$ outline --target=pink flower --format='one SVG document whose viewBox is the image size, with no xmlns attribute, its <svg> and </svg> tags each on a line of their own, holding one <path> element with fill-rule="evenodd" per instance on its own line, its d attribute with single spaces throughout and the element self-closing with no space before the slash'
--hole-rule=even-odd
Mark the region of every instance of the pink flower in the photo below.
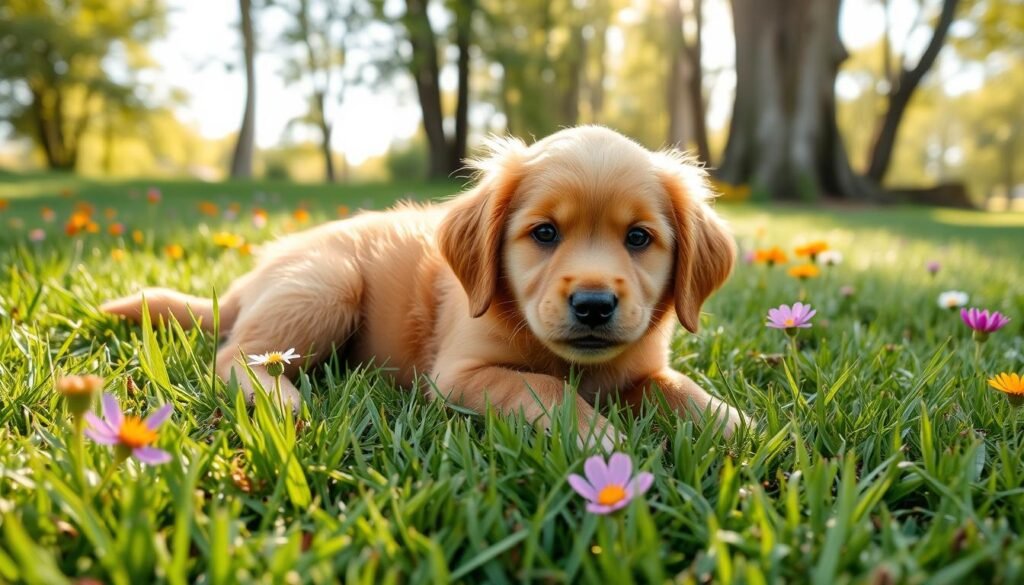
<svg viewBox="0 0 1024 585">
<path fill-rule="evenodd" d="M 979 341 L 983 341 L 987 338 L 989 334 L 998 330 L 1005 326 L 1011 320 L 997 311 L 982 310 L 975 308 L 963 308 L 961 311 L 961 317 L 964 323 L 974 330 L 975 338 Z"/>
<path fill-rule="evenodd" d="M 643 494 L 651 487 L 654 479 L 652 473 L 642 472 L 632 476 L 633 466 L 630 456 L 618 452 L 612 454 L 607 463 L 599 454 L 588 458 L 584 464 L 585 478 L 575 474 L 570 474 L 568 480 L 571 487 L 580 495 L 588 500 L 587 511 L 596 514 L 607 514 L 623 508 L 634 498 Z"/>
<path fill-rule="evenodd" d="M 933 276 L 938 273 L 941 268 L 941 264 L 937 261 L 933 260 L 926 263 L 926 270 Z"/>
<path fill-rule="evenodd" d="M 119 406 L 117 399 L 109 393 L 103 395 L 102 401 L 104 420 L 89 412 L 85 416 L 89 426 L 84 433 L 97 443 L 115 446 L 116 451 L 125 458 L 132 456 L 144 463 L 151 465 L 159 465 L 171 460 L 170 454 L 163 450 L 150 446 L 158 437 L 157 429 L 167 420 L 173 409 L 171 404 L 165 405 L 144 420 L 135 416 L 125 416 Z"/>
<path fill-rule="evenodd" d="M 46 234 L 45 229 L 37 228 L 30 231 L 28 237 L 31 242 L 41 242 L 45 240 Z"/>
<path fill-rule="evenodd" d="M 812 306 L 797 302 L 791 307 L 784 304 L 776 308 L 770 309 L 768 313 L 768 321 L 765 325 L 770 328 L 782 329 L 789 331 L 799 328 L 811 328 L 810 320 L 817 312 L 810 307 Z"/>
</svg>

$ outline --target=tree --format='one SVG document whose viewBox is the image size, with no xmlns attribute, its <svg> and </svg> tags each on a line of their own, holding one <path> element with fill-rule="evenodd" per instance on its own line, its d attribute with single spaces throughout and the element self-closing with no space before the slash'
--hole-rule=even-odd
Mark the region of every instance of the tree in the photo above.
<svg viewBox="0 0 1024 585">
<path fill-rule="evenodd" d="M 428 175 L 432 178 L 444 178 L 461 169 L 466 153 L 468 134 L 469 93 L 473 18 L 477 8 L 477 0 L 451 0 L 446 4 L 452 16 L 451 31 L 458 54 L 456 66 L 457 76 L 456 102 L 452 138 L 446 132 L 440 77 L 445 41 L 444 36 L 436 33 L 427 10 L 429 0 L 406 0 L 404 12 L 398 21 L 411 50 L 409 58 L 404 61 L 404 66 L 413 78 L 421 110 L 423 127 L 427 140 L 429 155 Z"/>
<path fill-rule="evenodd" d="M 45 0 L 8 0 L 0 5 L 0 47 L 4 48 L 0 62 L 0 91 L 0 115 L 9 120 L 18 132 L 30 137 L 43 152 L 47 165 L 54 170 L 74 170 L 78 162 L 81 140 L 96 113 L 108 108 L 143 107 L 142 88 L 135 75 L 150 64 L 144 48 L 146 43 L 162 34 L 164 7 L 158 0 L 127 0 L 116 3 L 80 0 L 49 2 Z M 108 73 L 108 68 L 116 68 L 120 74 L 116 80 Z"/>
<path fill-rule="evenodd" d="M 297 0 L 278 3 L 291 16 L 291 25 L 284 33 L 285 46 L 299 48 L 287 60 L 285 76 L 289 83 L 304 81 L 310 89 L 308 114 L 297 121 L 315 127 L 320 135 L 320 149 L 324 162 L 326 181 L 333 182 L 337 179 L 331 146 L 331 141 L 334 129 L 328 113 L 328 101 L 342 102 L 346 87 L 345 66 L 350 37 L 361 24 L 364 16 L 361 12 L 361 6 L 357 1 L 340 2 L 332 0 Z"/>
<path fill-rule="evenodd" d="M 881 121 L 870 151 L 867 177 L 880 184 L 889 167 L 900 124 L 913 95 L 922 80 L 935 62 L 944 43 L 953 20 L 959 0 L 942 0 L 941 12 L 934 27 L 930 41 L 915 66 L 908 68 L 901 56 L 898 74 L 890 73 L 891 64 L 889 50 L 888 26 L 886 32 L 885 44 L 886 48 L 884 69 L 886 73 L 889 89 L 887 97 L 887 107 Z"/>
<path fill-rule="evenodd" d="M 230 170 L 231 178 L 248 178 L 252 177 L 255 134 L 255 104 L 256 94 L 255 55 L 256 47 L 252 13 L 252 0 L 239 0 L 240 16 L 240 30 L 243 42 L 243 56 L 246 79 L 246 95 L 243 119 L 233 152 Z"/>
<path fill-rule="evenodd" d="M 706 102 L 704 94 L 702 58 L 703 40 L 703 0 L 689 0 L 689 23 L 686 18 L 681 0 L 668 0 L 667 13 L 669 64 L 667 88 L 667 108 L 669 115 L 668 142 L 685 147 L 690 144 L 695 144 L 700 160 L 710 165 L 711 159 L 706 122 Z M 688 39 L 686 34 L 688 28 L 693 31 Z"/>
<path fill-rule="evenodd" d="M 773 198 L 813 198 L 823 195 L 863 198 L 876 194 L 873 186 L 853 173 L 836 124 L 835 81 L 839 65 L 847 56 L 838 34 L 838 19 L 841 0 L 732 0 L 736 45 L 736 92 L 729 136 L 719 174 L 727 182 L 751 184 L 756 193 L 763 193 Z"/>
</svg>

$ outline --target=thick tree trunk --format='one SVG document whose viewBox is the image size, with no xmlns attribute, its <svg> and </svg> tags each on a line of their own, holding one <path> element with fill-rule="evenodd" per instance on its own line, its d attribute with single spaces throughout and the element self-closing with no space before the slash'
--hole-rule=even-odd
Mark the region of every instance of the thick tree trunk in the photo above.
<svg viewBox="0 0 1024 585">
<path fill-rule="evenodd" d="M 910 70 L 902 68 L 889 93 L 888 107 L 871 148 L 867 176 L 877 183 L 881 183 L 889 167 L 900 124 L 914 92 L 926 74 L 934 64 L 943 45 L 954 17 L 957 5 L 959 0 L 943 0 L 942 9 L 929 43 L 916 66 Z"/>
<path fill-rule="evenodd" d="M 810 199 L 825 195 L 865 199 L 876 194 L 875 186 L 853 174 L 836 122 L 834 85 L 839 65 L 847 56 L 838 35 L 838 18 L 841 0 L 732 0 L 736 45 L 736 94 L 729 138 L 719 174 L 725 181 L 750 184 L 756 193 L 763 193 L 774 199 Z"/>
<path fill-rule="evenodd" d="M 245 106 L 242 124 L 236 142 L 231 162 L 230 175 L 234 178 L 252 178 L 255 131 L 255 106 L 256 90 L 255 67 L 254 63 L 255 55 L 255 38 L 251 14 L 252 6 L 251 0 L 239 0 L 239 6 L 241 14 L 241 22 L 240 26 L 243 42 L 243 50 L 246 79 L 246 91 Z"/>
<path fill-rule="evenodd" d="M 405 24 L 412 49 L 412 60 L 410 64 L 410 70 L 415 80 L 429 152 L 429 178 L 445 178 L 449 171 L 449 149 L 443 126 L 443 112 L 439 81 L 439 68 L 436 42 L 427 11 L 427 0 L 406 0 Z"/>
<path fill-rule="evenodd" d="M 692 120 L 697 151 L 701 161 L 708 165 L 712 164 L 706 121 L 706 101 L 704 95 L 703 65 L 702 61 L 703 41 L 703 0 L 693 0 L 695 31 L 694 45 L 687 51 L 691 61 L 691 73 L 688 86 L 690 97 L 690 115 Z"/>
</svg>

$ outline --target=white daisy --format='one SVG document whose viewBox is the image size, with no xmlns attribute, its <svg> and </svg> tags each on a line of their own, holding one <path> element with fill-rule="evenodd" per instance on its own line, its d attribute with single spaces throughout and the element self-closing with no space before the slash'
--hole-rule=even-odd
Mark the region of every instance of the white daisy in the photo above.
<svg viewBox="0 0 1024 585">
<path fill-rule="evenodd" d="M 294 348 L 290 348 L 284 352 L 278 351 L 261 354 L 252 354 L 248 355 L 249 359 L 248 365 L 253 366 L 257 365 L 284 364 L 290 364 L 291 360 L 301 358 L 299 354 L 295 353 Z"/>
<path fill-rule="evenodd" d="M 966 292 L 953 290 L 941 292 L 938 298 L 938 305 L 940 308 L 953 310 L 965 306 L 969 300 L 969 296 Z"/>
<path fill-rule="evenodd" d="M 823 266 L 836 266 L 842 263 L 844 258 L 842 253 L 837 250 L 825 250 L 818 254 L 817 259 L 818 263 Z"/>
</svg>

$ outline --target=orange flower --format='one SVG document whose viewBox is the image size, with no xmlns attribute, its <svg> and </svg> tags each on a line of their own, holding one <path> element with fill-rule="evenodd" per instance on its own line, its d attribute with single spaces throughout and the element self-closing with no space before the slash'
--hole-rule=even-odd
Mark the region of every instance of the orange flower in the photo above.
<svg viewBox="0 0 1024 585">
<path fill-rule="evenodd" d="M 181 260 L 184 256 L 184 248 L 180 245 L 175 243 L 165 246 L 164 251 L 166 255 L 172 259 L 177 260 Z"/>
<path fill-rule="evenodd" d="M 93 221 L 90 221 L 86 224 L 85 229 L 89 234 L 95 234 L 99 233 L 100 229 L 99 224 Z"/>
<path fill-rule="evenodd" d="M 350 213 L 350 208 L 346 205 L 339 205 L 337 208 L 337 213 L 339 217 L 347 217 Z"/>
<path fill-rule="evenodd" d="M 70 188 L 65 187 L 65 188 L 60 189 L 59 194 L 63 197 L 67 198 L 72 197 L 75 195 L 75 191 Z"/>
<path fill-rule="evenodd" d="M 268 214 L 265 210 L 257 208 L 253 210 L 252 223 L 255 228 L 260 229 L 266 226 L 268 219 Z"/>
<path fill-rule="evenodd" d="M 1024 404 L 1024 377 L 1016 373 L 1004 373 L 995 376 L 987 381 L 991 387 L 1004 393 L 1009 401 L 1016 406 Z"/>
<path fill-rule="evenodd" d="M 140 230 L 137 229 L 132 231 L 132 240 L 137 244 L 142 244 L 144 241 L 144 233 Z"/>
<path fill-rule="evenodd" d="M 50 222 L 54 220 L 56 216 L 54 210 L 48 207 L 43 207 L 40 211 L 42 219 L 46 222 Z"/>
<path fill-rule="evenodd" d="M 111 236 L 118 237 L 123 235 L 125 231 L 125 228 L 123 224 L 117 222 L 109 225 L 108 228 L 108 232 Z"/>
<path fill-rule="evenodd" d="M 816 264 L 805 264 L 791 267 L 788 271 L 788 274 L 793 277 L 803 280 L 819 276 L 820 270 Z"/>
<path fill-rule="evenodd" d="M 9 206 L 9 200 L 5 199 L 0 199 L 0 211 L 5 211 Z"/>
<path fill-rule="evenodd" d="M 245 243 L 238 248 L 239 254 L 243 256 L 248 256 L 252 254 L 252 245 L 249 243 Z"/>
<path fill-rule="evenodd" d="M 829 248 L 827 242 L 819 240 L 817 241 L 813 241 L 795 248 L 796 256 L 809 257 L 813 260 L 817 257 L 817 255 Z"/>
<path fill-rule="evenodd" d="M 294 211 L 292 215 L 295 220 L 300 224 L 308 222 L 310 218 L 310 213 L 304 208 L 299 208 Z"/>
<path fill-rule="evenodd" d="M 117 210 L 113 208 L 104 208 L 104 215 L 106 219 L 110 220 L 114 219 L 117 215 Z"/>
<path fill-rule="evenodd" d="M 125 249 L 116 248 L 111 250 L 111 259 L 117 262 L 121 261 L 125 258 L 126 254 Z"/>
<path fill-rule="evenodd" d="M 95 207 L 90 203 L 85 201 L 80 201 L 75 206 L 75 212 L 86 215 L 92 217 L 95 211 Z"/>
<path fill-rule="evenodd" d="M 784 251 L 780 247 L 776 246 L 771 248 L 756 250 L 755 253 L 755 262 L 763 262 L 770 266 L 786 263 L 788 259 Z"/>
<path fill-rule="evenodd" d="M 79 211 L 72 214 L 65 226 L 65 233 L 69 236 L 74 236 L 81 232 L 86 230 L 92 222 L 89 215 L 80 211 Z"/>
<path fill-rule="evenodd" d="M 152 187 L 147 190 L 146 198 L 147 196 L 147 201 L 151 204 L 156 204 L 160 202 L 162 198 L 162 194 L 160 190 L 154 187 Z"/>
<path fill-rule="evenodd" d="M 216 217 L 219 213 L 219 209 L 217 205 L 209 201 L 205 201 L 198 204 L 198 208 L 201 214 L 211 217 Z"/>
<path fill-rule="evenodd" d="M 65 399 L 68 409 L 75 418 L 79 419 L 89 409 L 93 394 L 103 389 L 104 381 L 101 377 L 94 375 L 79 376 L 75 375 L 68 375 L 57 380 L 56 389 Z"/>
</svg>

